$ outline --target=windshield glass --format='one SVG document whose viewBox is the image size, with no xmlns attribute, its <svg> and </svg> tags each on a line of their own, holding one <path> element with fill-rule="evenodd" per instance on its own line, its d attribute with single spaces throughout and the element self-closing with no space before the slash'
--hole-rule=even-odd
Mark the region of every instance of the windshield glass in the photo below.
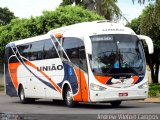
<svg viewBox="0 0 160 120">
<path fill-rule="evenodd" d="M 90 37 L 92 41 L 92 54 L 90 57 L 90 62 L 93 73 L 97 75 L 119 75 L 117 74 L 121 75 L 125 74 L 130 75 L 135 75 L 144 74 L 145 70 L 145 62 L 144 53 L 141 41 L 139 40 L 137 36 L 133 35 L 120 34 L 116 34 L 110 35 L 112 34 L 108 35 L 100 35 L 92 36 Z"/>
</svg>

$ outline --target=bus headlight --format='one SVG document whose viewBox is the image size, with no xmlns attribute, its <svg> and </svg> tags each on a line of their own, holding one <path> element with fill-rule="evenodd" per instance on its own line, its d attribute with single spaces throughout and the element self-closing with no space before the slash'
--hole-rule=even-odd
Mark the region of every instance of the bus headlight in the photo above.
<svg viewBox="0 0 160 120">
<path fill-rule="evenodd" d="M 103 87 L 92 83 L 90 85 L 91 90 L 98 91 L 102 91 L 107 89 Z"/>
<path fill-rule="evenodd" d="M 139 89 L 143 89 L 148 88 L 148 82 L 143 83 L 142 85 L 138 86 Z"/>
</svg>

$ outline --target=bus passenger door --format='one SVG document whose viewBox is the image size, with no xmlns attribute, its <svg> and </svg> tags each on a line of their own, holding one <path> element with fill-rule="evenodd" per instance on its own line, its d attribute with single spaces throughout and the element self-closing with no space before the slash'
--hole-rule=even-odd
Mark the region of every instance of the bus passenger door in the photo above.
<svg viewBox="0 0 160 120">
<path fill-rule="evenodd" d="M 88 75 L 87 66 L 87 62 L 86 58 L 85 49 L 84 48 L 80 49 L 79 50 L 79 59 L 80 63 L 79 61 L 80 65 L 79 63 L 80 68 L 79 72 L 80 70 L 80 77 L 81 91 L 82 101 L 87 102 L 89 101 L 89 97 L 88 82 Z"/>
<path fill-rule="evenodd" d="M 83 40 L 80 39 L 75 37 L 65 37 L 67 38 L 63 38 L 63 48 L 66 53 L 66 54 L 63 53 L 62 57 L 64 62 L 68 69 L 64 70 L 67 71 L 67 74 L 65 79 L 69 81 L 72 88 L 73 95 L 74 101 L 83 101 L 87 102 L 88 100 L 88 84 L 87 69 L 85 49 Z M 74 68 L 75 74 L 73 73 L 72 68 Z"/>
</svg>

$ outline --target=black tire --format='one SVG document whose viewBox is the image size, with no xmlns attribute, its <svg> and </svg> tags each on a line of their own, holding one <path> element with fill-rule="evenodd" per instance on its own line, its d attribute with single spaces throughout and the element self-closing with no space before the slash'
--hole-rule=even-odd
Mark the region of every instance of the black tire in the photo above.
<svg viewBox="0 0 160 120">
<path fill-rule="evenodd" d="M 74 101 L 72 97 L 71 89 L 68 87 L 66 88 L 64 94 L 65 92 L 65 97 L 64 98 L 65 102 L 68 107 L 75 107 L 77 102 Z"/>
<path fill-rule="evenodd" d="M 35 103 L 35 98 L 28 98 L 30 104 L 31 103 Z"/>
<path fill-rule="evenodd" d="M 109 103 L 113 106 L 111 107 L 119 107 L 122 102 L 123 101 L 113 101 Z"/>
<path fill-rule="evenodd" d="M 27 98 L 25 97 L 25 93 L 23 87 L 24 86 L 21 86 L 19 91 L 19 95 L 20 101 L 21 103 L 26 104 L 35 102 L 35 99 L 33 98 Z"/>
</svg>

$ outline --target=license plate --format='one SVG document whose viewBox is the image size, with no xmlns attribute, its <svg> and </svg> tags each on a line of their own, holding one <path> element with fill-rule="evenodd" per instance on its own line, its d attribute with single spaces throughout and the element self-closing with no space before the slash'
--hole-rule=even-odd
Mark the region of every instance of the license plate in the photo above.
<svg viewBox="0 0 160 120">
<path fill-rule="evenodd" d="M 128 96 L 128 93 L 119 93 L 119 97 Z"/>
</svg>

